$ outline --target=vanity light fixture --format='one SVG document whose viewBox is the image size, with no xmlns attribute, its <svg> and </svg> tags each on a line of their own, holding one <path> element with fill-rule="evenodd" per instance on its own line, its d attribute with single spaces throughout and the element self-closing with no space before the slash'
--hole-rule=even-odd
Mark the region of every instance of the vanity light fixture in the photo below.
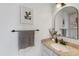
<svg viewBox="0 0 79 59">
<path fill-rule="evenodd" d="M 63 6 L 67 4 L 63 3 L 56 3 L 56 7 L 58 8 Z"/>
</svg>

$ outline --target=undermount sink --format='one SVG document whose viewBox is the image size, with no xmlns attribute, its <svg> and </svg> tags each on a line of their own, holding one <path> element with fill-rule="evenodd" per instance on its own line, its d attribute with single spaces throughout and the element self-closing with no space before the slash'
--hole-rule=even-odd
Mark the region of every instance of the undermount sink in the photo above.
<svg viewBox="0 0 79 59">
<path fill-rule="evenodd" d="M 58 43 L 53 43 L 55 44 L 51 44 L 51 47 L 58 51 L 67 52 L 70 50 L 65 46 Z"/>
</svg>

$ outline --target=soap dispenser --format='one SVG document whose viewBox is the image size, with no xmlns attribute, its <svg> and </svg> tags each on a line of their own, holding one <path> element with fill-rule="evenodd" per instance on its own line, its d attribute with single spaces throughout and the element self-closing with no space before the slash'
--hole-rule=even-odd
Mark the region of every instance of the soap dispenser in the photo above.
<svg viewBox="0 0 79 59">
<path fill-rule="evenodd" d="M 58 43 L 58 40 L 56 36 L 55 42 Z"/>
</svg>

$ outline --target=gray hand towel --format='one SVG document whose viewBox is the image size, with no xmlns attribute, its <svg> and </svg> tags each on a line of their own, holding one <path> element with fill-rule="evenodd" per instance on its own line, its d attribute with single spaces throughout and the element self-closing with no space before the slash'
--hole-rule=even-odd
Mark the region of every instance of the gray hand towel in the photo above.
<svg viewBox="0 0 79 59">
<path fill-rule="evenodd" d="M 22 31 L 17 34 L 19 34 L 19 38 L 18 43 L 19 49 L 23 49 L 29 47 L 29 46 L 33 46 L 34 44 L 34 31 Z"/>
</svg>

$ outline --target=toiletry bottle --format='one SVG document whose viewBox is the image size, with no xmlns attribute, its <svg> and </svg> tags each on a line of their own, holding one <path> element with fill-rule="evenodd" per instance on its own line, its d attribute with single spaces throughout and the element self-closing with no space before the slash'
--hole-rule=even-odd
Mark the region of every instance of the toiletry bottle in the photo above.
<svg viewBox="0 0 79 59">
<path fill-rule="evenodd" d="M 55 42 L 58 43 L 58 40 L 56 36 Z"/>
</svg>

